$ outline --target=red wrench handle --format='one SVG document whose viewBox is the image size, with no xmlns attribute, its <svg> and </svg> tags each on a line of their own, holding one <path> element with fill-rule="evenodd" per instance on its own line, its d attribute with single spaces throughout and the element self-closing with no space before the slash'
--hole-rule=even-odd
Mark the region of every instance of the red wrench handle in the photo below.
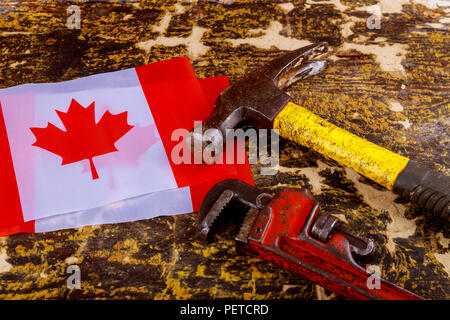
<svg viewBox="0 0 450 320">
<path fill-rule="evenodd" d="M 363 269 L 354 259 L 349 241 L 343 234 L 335 234 L 325 243 L 312 237 L 310 233 L 311 227 L 319 212 L 319 208 L 317 203 L 309 192 L 305 190 L 297 191 L 287 190 L 274 197 L 258 215 L 249 234 L 248 241 L 239 247 L 246 253 L 277 264 L 286 269 L 302 275 L 314 282 L 336 293 L 351 299 L 416 300 L 422 298 L 381 278 L 374 279 L 378 285 L 371 289 L 368 283 L 374 276 Z"/>
</svg>

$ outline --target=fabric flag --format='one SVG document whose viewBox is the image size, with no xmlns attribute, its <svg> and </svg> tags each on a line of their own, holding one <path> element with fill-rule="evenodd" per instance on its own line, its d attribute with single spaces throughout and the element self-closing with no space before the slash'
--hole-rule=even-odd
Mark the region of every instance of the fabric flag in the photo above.
<svg viewBox="0 0 450 320">
<path fill-rule="evenodd" d="M 7 206 L 0 216 L 0 234 L 47 231 L 93 224 L 122 222 L 148 218 L 163 214 L 176 214 L 197 211 L 204 195 L 213 184 L 225 178 L 238 178 L 253 183 L 248 165 L 188 165 L 175 165 L 170 158 L 172 147 L 180 141 L 170 141 L 173 130 L 180 128 L 191 129 L 195 120 L 205 120 L 209 115 L 216 97 L 229 84 L 225 77 L 197 80 L 187 58 L 178 58 L 132 69 L 93 76 L 55 84 L 31 84 L 0 90 L 0 148 L 3 156 L 0 160 L 0 168 L 3 178 L 0 182 L 0 200 Z"/>
</svg>

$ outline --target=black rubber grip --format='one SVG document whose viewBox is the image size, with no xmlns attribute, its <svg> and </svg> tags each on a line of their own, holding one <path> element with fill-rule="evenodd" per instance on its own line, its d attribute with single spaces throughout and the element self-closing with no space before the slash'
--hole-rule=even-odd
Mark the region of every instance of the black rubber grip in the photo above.
<svg viewBox="0 0 450 320">
<path fill-rule="evenodd" d="M 444 221 L 448 224 L 450 221 L 450 195 L 450 177 L 444 174 L 422 166 L 414 161 L 410 160 L 404 170 L 400 173 L 395 182 L 393 191 L 420 207 L 425 209 L 433 214 L 438 218 Z"/>
</svg>

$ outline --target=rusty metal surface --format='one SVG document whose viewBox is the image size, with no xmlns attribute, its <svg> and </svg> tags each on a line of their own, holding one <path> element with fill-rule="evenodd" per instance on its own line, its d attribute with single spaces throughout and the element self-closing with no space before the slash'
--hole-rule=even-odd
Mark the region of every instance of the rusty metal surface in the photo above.
<svg viewBox="0 0 450 320">
<path fill-rule="evenodd" d="M 432 168 L 449 173 L 449 99 L 448 42 L 449 8 L 439 8 L 436 1 L 377 1 L 382 15 L 380 29 L 368 29 L 366 23 L 377 0 L 357 1 L 337 0 L 323 1 L 301 0 L 288 3 L 249 1 L 141 1 L 26 1 L 20 2 L 2 1 L 0 5 L 0 88 L 24 83 L 62 81 L 102 72 L 119 70 L 178 56 L 189 56 L 198 76 L 229 75 L 232 81 L 239 78 L 246 70 L 264 62 L 280 53 L 311 42 L 326 41 L 331 44 L 330 66 L 323 75 L 292 86 L 288 92 L 296 102 L 343 128 Z M 0 299 L 42 298 L 106 298 L 181 299 L 198 298 L 340 299 L 303 278 L 256 259 L 235 255 L 233 241 L 226 237 L 206 246 L 196 234 L 195 213 L 122 224 L 99 226 L 32 235 L 19 235 L 0 238 Z M 292 142 L 282 139 L 279 175 L 262 177 L 256 164 L 252 168 L 257 186 L 275 189 L 283 187 L 308 187 L 322 204 L 323 210 L 338 217 L 376 243 L 383 278 L 427 298 L 450 299 L 450 235 L 426 223 L 422 212 L 398 201 L 394 194 L 327 159 Z M 66 267 L 75 263 L 81 267 L 82 282 L 80 291 L 66 288 Z M 81 8 L 81 30 L 69 30 L 66 25 L 67 8 L 72 3 Z"/>
</svg>

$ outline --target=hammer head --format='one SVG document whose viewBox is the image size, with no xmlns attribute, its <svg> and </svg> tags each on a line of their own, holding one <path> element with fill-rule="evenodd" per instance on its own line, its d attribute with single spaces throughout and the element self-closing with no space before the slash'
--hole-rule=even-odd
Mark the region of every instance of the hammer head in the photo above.
<svg viewBox="0 0 450 320">
<path fill-rule="evenodd" d="M 291 98 L 283 90 L 292 83 L 309 77 L 321 72 L 326 66 L 326 60 L 311 60 L 327 51 L 327 42 L 322 42 L 297 49 L 279 57 L 256 69 L 246 75 L 221 93 L 216 102 L 212 117 L 202 124 L 202 133 L 209 129 L 218 129 L 225 138 L 227 129 L 234 129 L 243 121 L 249 122 L 255 128 L 271 128 L 275 118 Z M 203 137 L 195 133 L 199 131 L 194 130 L 191 137 L 195 140 L 201 140 L 203 146 Z"/>
</svg>

